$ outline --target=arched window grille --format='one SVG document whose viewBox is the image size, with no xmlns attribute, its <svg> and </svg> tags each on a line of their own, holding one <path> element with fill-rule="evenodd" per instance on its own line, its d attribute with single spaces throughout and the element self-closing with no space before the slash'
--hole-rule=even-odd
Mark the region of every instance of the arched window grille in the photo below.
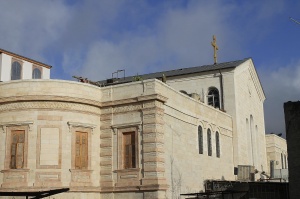
<svg viewBox="0 0 300 199">
<path fill-rule="evenodd" d="M 207 138 L 208 152 L 208 156 L 212 156 L 212 150 L 211 135 L 211 131 L 209 128 L 207 131 Z"/>
<path fill-rule="evenodd" d="M 220 157 L 220 143 L 219 136 L 219 132 L 216 132 L 216 156 L 219 157 Z"/>
<path fill-rule="evenodd" d="M 209 88 L 208 94 L 207 98 L 208 96 L 208 105 L 210 105 L 216 108 L 220 108 L 219 92 L 217 88 L 213 87 Z"/>
<path fill-rule="evenodd" d="M 199 150 L 199 154 L 203 154 L 203 134 L 202 127 L 200 126 L 198 126 L 198 142 Z"/>
<path fill-rule="evenodd" d="M 11 69 L 11 80 L 17 80 L 21 79 L 21 75 L 22 67 L 20 63 L 16 61 L 15 60 L 12 64 Z"/>
<path fill-rule="evenodd" d="M 34 70 L 32 72 L 32 79 L 41 79 L 41 70 L 38 68 L 34 68 Z"/>
</svg>

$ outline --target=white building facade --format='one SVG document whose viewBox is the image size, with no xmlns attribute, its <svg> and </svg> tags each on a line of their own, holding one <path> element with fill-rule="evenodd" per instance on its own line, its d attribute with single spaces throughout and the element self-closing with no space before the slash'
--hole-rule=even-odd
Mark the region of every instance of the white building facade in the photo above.
<svg viewBox="0 0 300 199">
<path fill-rule="evenodd" d="M 0 49 L 0 81 L 20 80 L 25 79 L 50 79 L 50 72 L 51 66 L 45 64 L 25 57 L 2 49 Z"/>
</svg>

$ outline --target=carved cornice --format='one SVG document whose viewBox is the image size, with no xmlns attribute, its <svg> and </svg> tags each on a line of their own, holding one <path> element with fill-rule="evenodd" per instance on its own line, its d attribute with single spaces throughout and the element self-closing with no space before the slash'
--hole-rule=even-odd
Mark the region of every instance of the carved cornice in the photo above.
<svg viewBox="0 0 300 199">
<path fill-rule="evenodd" d="M 143 95 L 138 97 L 122 99 L 123 100 L 115 100 L 104 102 L 102 103 L 102 107 L 110 106 L 114 106 L 119 105 L 133 103 L 147 101 L 152 100 L 156 100 L 160 101 L 164 103 L 168 100 L 168 98 L 160 94 L 152 94 L 150 95 Z"/>
<path fill-rule="evenodd" d="M 0 104 L 6 103 L 21 102 L 43 101 L 48 101 L 53 102 L 51 101 L 62 102 L 68 102 L 77 103 L 95 106 L 97 107 L 101 107 L 101 102 L 99 101 L 92 100 L 83 98 L 79 98 L 66 96 L 62 96 L 44 95 L 25 95 L 23 96 L 12 96 L 10 97 L 0 98 Z"/>
<path fill-rule="evenodd" d="M 122 106 L 114 107 L 113 109 L 113 113 L 118 113 L 123 112 L 134 111 L 142 109 L 143 105 L 141 104 L 132 104 L 130 105 Z"/>
<path fill-rule="evenodd" d="M 115 136 L 117 132 L 117 129 L 124 128 L 133 127 L 137 127 L 138 132 L 140 132 L 142 128 L 142 122 L 140 121 L 141 122 L 126 123 L 119 124 L 113 125 L 110 127 L 113 129 L 114 133 Z"/>
<path fill-rule="evenodd" d="M 0 127 L 3 133 L 5 133 L 5 131 L 6 127 L 15 126 L 28 126 L 29 131 L 33 130 L 32 129 L 31 126 L 32 128 L 33 121 L 17 121 L 13 122 L 8 122 L 0 123 Z"/>
<path fill-rule="evenodd" d="M 100 108 L 98 108 L 93 106 L 77 103 L 59 102 L 49 101 L 33 101 L 29 102 L 25 102 L 9 103 L 0 105 L 0 111 L 4 111 L 21 110 L 38 109 L 42 109 L 61 110 L 76 111 L 93 113 L 96 114 L 100 114 Z"/>
<path fill-rule="evenodd" d="M 74 122 L 70 122 L 71 121 L 67 122 L 67 123 L 69 127 L 69 131 L 71 134 L 72 130 L 71 129 L 75 127 L 75 128 L 78 127 L 86 128 L 90 128 L 92 133 L 93 133 L 93 129 L 96 128 L 96 125 L 92 124 L 84 123 Z"/>
</svg>

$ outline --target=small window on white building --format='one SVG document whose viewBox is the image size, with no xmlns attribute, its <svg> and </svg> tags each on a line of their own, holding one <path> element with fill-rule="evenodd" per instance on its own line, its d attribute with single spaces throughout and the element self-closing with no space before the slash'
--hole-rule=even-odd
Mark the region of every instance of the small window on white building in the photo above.
<svg viewBox="0 0 300 199">
<path fill-rule="evenodd" d="M 211 131 L 209 128 L 207 131 L 207 140 L 208 152 L 208 156 L 212 156 L 212 148 L 211 135 Z"/>
<path fill-rule="evenodd" d="M 207 94 L 208 100 L 208 105 L 210 105 L 216 108 L 220 108 L 219 93 L 218 89 L 214 87 L 210 87 L 208 91 L 208 96 Z"/>
<path fill-rule="evenodd" d="M 216 132 L 216 155 L 219 159 L 220 155 L 220 145 L 219 132 Z"/>
<path fill-rule="evenodd" d="M 198 126 L 198 140 L 199 150 L 199 154 L 203 154 L 203 134 L 202 127 L 200 126 Z"/>
<path fill-rule="evenodd" d="M 32 72 L 32 79 L 41 79 L 41 69 L 39 68 L 34 68 Z"/>
<path fill-rule="evenodd" d="M 18 61 L 13 61 L 11 68 L 11 80 L 17 80 L 21 79 L 22 66 L 21 65 Z"/>
</svg>

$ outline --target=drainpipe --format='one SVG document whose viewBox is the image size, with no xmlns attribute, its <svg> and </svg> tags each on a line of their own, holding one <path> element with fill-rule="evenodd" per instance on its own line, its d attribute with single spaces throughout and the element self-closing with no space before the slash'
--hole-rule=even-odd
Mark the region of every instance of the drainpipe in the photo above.
<svg viewBox="0 0 300 199">
<path fill-rule="evenodd" d="M 225 111 L 224 105 L 224 101 L 223 88 L 223 76 L 221 72 L 221 70 L 219 70 L 220 75 L 219 78 L 220 84 L 221 98 L 221 110 L 224 111 Z"/>
</svg>

